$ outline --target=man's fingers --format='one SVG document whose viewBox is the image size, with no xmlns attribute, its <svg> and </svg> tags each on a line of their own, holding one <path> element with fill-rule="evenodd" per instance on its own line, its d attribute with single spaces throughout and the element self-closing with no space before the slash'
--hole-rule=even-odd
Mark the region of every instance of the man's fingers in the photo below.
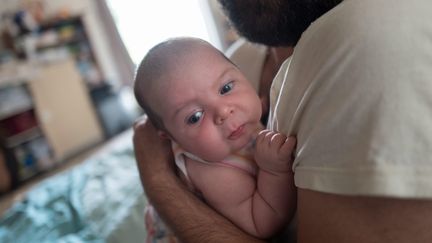
<svg viewBox="0 0 432 243">
<path fill-rule="evenodd" d="M 138 129 L 146 123 L 148 119 L 147 116 L 148 115 L 145 115 L 138 117 L 135 121 L 133 125 L 134 130 Z"/>
<path fill-rule="evenodd" d="M 145 118 L 146 119 L 141 119 L 135 123 L 134 128 L 133 142 L 136 158 L 140 164 L 141 162 L 145 163 L 152 162 L 154 157 L 155 160 L 164 158 L 171 155 L 171 149 L 169 140 L 161 139 L 158 134 L 156 129 L 149 120 Z"/>
</svg>

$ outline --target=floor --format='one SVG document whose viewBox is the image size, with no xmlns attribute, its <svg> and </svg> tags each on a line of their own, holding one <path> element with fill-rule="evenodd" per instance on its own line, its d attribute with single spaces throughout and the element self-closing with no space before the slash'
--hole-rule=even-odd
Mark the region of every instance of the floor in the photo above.
<svg viewBox="0 0 432 243">
<path fill-rule="evenodd" d="M 81 163 L 92 154 L 101 148 L 104 145 L 100 145 L 93 148 L 89 149 L 70 159 L 66 161 L 61 165 L 49 172 L 43 174 L 39 176 L 33 180 L 21 186 L 17 189 L 11 192 L 0 197 L 0 216 L 2 216 L 5 211 L 10 208 L 11 205 L 15 202 L 22 200 L 26 192 L 43 180 L 54 175 L 69 169 Z"/>
</svg>

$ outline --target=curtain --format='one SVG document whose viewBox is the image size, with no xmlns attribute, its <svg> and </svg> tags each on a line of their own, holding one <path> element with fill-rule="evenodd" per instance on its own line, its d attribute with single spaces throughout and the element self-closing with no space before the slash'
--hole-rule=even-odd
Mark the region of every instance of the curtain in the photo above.
<svg viewBox="0 0 432 243">
<path fill-rule="evenodd" d="M 96 8 L 100 17 L 102 21 L 101 25 L 102 25 L 108 37 L 107 42 L 110 48 L 114 58 L 113 59 L 114 64 L 117 68 L 118 74 L 121 80 L 121 83 L 128 86 L 132 86 L 134 77 L 135 69 L 135 65 L 132 60 L 122 40 L 115 23 L 109 8 L 105 0 L 95 0 L 96 4 Z"/>
</svg>

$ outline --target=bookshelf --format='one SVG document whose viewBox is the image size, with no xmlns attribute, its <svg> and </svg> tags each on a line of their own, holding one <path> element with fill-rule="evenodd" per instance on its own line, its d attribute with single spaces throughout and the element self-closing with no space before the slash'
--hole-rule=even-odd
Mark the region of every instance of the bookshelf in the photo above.
<svg viewBox="0 0 432 243">
<path fill-rule="evenodd" d="M 10 38 L 12 42 L 11 50 L 18 58 L 12 62 L 0 64 L 0 177 L 0 194 L 23 184 L 42 173 L 51 170 L 71 157 L 102 142 L 105 138 L 100 118 L 90 94 L 106 86 L 96 59 L 81 16 L 73 16 L 68 18 L 47 20 L 40 24 L 37 31 L 24 31 Z"/>
</svg>

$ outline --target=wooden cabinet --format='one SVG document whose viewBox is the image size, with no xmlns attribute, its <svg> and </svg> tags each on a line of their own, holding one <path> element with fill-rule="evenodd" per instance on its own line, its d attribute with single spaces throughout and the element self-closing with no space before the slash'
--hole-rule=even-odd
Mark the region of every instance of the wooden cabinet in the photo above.
<svg viewBox="0 0 432 243">
<path fill-rule="evenodd" d="M 68 59 L 66 60 L 42 66 L 39 70 L 39 74 L 29 82 L 29 86 L 34 102 L 35 110 L 42 130 L 53 150 L 55 159 L 60 160 L 102 140 L 103 134 L 94 108 L 89 96 L 84 81 L 80 75 L 73 60 Z"/>
</svg>

